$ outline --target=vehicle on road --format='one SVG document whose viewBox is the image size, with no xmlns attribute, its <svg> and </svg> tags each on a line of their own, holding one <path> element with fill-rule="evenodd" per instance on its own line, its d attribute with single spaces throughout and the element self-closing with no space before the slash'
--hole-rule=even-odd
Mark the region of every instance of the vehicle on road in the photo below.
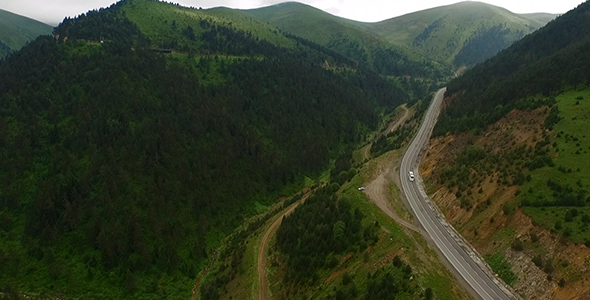
<svg viewBox="0 0 590 300">
<path fill-rule="evenodd" d="M 412 171 L 411 171 L 409 171 L 409 179 L 410 181 L 414 181 L 414 177 L 415 179 L 414 174 Z"/>
</svg>

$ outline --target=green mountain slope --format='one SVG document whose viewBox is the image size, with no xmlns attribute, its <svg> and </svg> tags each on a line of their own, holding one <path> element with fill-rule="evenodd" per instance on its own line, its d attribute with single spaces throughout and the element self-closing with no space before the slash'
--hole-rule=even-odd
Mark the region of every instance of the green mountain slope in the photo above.
<svg viewBox="0 0 590 300">
<path fill-rule="evenodd" d="M 405 75 L 435 77 L 441 75 L 441 69 L 439 65 L 433 63 L 414 53 L 409 49 L 395 45 L 369 31 L 367 23 L 358 22 L 334 16 L 330 14 L 310 6 L 295 2 L 287 2 L 267 7 L 243 11 L 248 15 L 278 28 L 283 31 L 306 39 L 335 51 L 353 60 L 366 65 L 384 74 L 398 76 Z"/>
<path fill-rule="evenodd" d="M 38 21 L 5 11 L 0 9 L 0 59 L 11 52 L 19 49 L 28 42 L 40 35 L 51 34 L 52 30 L 52 27 Z"/>
<path fill-rule="evenodd" d="M 291 48 L 295 46 L 296 42 L 286 37 L 267 24 L 244 15 L 240 11 L 222 8 L 210 10 L 193 9 L 179 6 L 171 6 L 166 3 L 155 1 L 128 1 L 129 5 L 122 8 L 129 19 L 138 25 L 142 32 L 150 37 L 154 45 L 163 48 L 177 48 L 182 51 L 187 51 L 186 44 L 194 44 L 193 40 L 197 39 L 204 30 L 200 22 L 205 22 L 224 26 L 235 30 L 247 32 L 255 38 L 265 40 L 277 46 Z M 186 29 L 190 26 L 195 36 L 187 36 Z"/>
<path fill-rule="evenodd" d="M 371 31 L 393 43 L 414 49 L 427 56 L 457 66 L 466 65 L 470 66 L 492 56 L 515 41 L 541 27 L 545 23 L 520 16 L 502 8 L 478 2 L 461 2 L 456 4 L 434 8 L 409 14 L 372 24 L 370 27 Z"/>
<path fill-rule="evenodd" d="M 327 47 L 355 60 L 364 62 L 377 68 L 383 64 L 382 56 L 394 55 L 401 61 L 429 61 L 434 60 L 447 66 L 457 67 L 466 66 L 470 67 L 492 56 L 526 35 L 543 26 L 556 15 L 540 14 L 518 15 L 502 8 L 478 2 L 466 2 L 429 9 L 375 23 L 359 22 L 337 17 L 310 6 L 294 2 L 288 2 L 267 7 L 243 11 L 248 15 L 272 25 L 286 32 L 300 36 Z M 408 74 L 412 74 L 412 70 L 403 70 Z"/>
<path fill-rule="evenodd" d="M 464 131 L 474 128 L 480 128 L 497 120 L 519 105 L 530 105 L 515 101 L 541 93 L 547 96 L 560 90 L 569 85 L 588 84 L 590 79 L 588 69 L 590 38 L 590 4 L 584 3 L 577 8 L 558 18 L 536 32 L 528 36 L 485 63 L 477 66 L 461 77 L 454 80 L 449 84 L 447 95 L 455 98 L 458 104 L 450 106 L 443 115 L 437 126 L 439 134 L 448 131 Z"/>
<path fill-rule="evenodd" d="M 316 177 L 334 160 L 379 125 L 381 115 L 410 100 L 409 90 L 418 88 L 391 81 L 367 69 L 357 69 L 350 61 L 318 45 L 288 37 L 244 19 L 243 24 L 169 4 L 146 0 L 126 0 L 104 9 L 66 20 L 55 29 L 57 39 L 50 36 L 40 37 L 0 63 L 0 203 L 0 286 L 27 293 L 45 293 L 66 298 L 98 298 L 187 299 L 195 278 L 224 236 L 244 220 L 279 197 L 301 188 L 305 177 Z M 240 30 L 248 24 L 253 31 Z"/>
</svg>

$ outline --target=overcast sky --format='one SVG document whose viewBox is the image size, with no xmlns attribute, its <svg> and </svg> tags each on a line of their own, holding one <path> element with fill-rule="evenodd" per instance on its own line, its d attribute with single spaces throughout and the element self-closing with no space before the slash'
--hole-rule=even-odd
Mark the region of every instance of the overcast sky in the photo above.
<svg viewBox="0 0 590 300">
<path fill-rule="evenodd" d="M 412 12 L 434 7 L 461 2 L 457 0 L 302 0 L 300 1 L 338 16 L 360 21 L 371 22 L 379 21 Z M 118 1 L 114 0 L 0 0 L 0 8 L 44 22 L 54 26 L 63 20 L 67 16 L 73 17 L 90 10 L 108 6 Z M 505 8 L 516 13 L 544 12 L 561 14 L 571 10 L 584 1 L 580 0 L 482 0 L 484 2 Z M 283 2 L 285 0 L 173 0 L 172 2 L 187 6 L 201 7 L 206 8 L 222 6 L 233 8 L 256 8 Z"/>
</svg>

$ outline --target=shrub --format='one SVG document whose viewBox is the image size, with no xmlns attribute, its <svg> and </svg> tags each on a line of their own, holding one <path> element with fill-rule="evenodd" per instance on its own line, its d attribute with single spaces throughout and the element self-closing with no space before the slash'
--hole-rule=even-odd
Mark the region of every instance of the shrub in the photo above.
<svg viewBox="0 0 590 300">
<path fill-rule="evenodd" d="M 543 271 L 544 269 L 545 273 L 549 274 L 553 272 L 554 271 L 554 267 L 553 266 L 551 260 L 547 260 L 547 262 L 545 262 L 545 265 Z"/>
<path fill-rule="evenodd" d="M 344 274 L 342 278 L 342 284 L 346 286 L 347 285 L 352 281 L 352 279 L 349 273 L 347 272 L 345 273 Z"/>
<path fill-rule="evenodd" d="M 538 256 L 535 256 L 532 260 L 535 265 L 540 268 L 543 268 L 543 261 L 541 256 L 540 255 L 536 255 Z"/>
<path fill-rule="evenodd" d="M 517 240 L 514 240 L 511 246 L 512 249 L 516 251 L 522 251 L 524 249 L 522 241 L 519 239 L 515 239 Z"/>
<path fill-rule="evenodd" d="M 433 299 L 433 292 L 431 288 L 427 288 L 425 291 L 425 298 L 426 300 L 430 300 Z"/>
</svg>

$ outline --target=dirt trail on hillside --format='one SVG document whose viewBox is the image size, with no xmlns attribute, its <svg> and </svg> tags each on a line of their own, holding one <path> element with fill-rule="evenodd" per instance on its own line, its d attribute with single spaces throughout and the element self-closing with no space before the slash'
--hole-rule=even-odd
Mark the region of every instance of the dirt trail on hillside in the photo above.
<svg viewBox="0 0 590 300">
<path fill-rule="evenodd" d="M 202 272 L 196 280 L 194 285 L 192 291 L 190 299 L 193 300 L 197 295 L 198 294 L 201 280 L 206 277 L 211 267 L 217 258 L 220 250 L 224 245 L 227 238 L 227 235 L 222 241 L 220 245 L 221 246 L 218 246 L 212 257 Z"/>
<path fill-rule="evenodd" d="M 394 161 L 389 163 L 380 173 L 378 177 L 373 180 L 366 185 L 365 193 L 370 200 L 379 208 L 400 225 L 417 232 L 420 232 L 416 226 L 410 222 L 399 216 L 390 203 L 389 198 L 390 193 L 389 190 L 389 183 L 394 182 L 395 174 L 395 168 L 398 161 Z M 409 108 L 408 110 L 405 105 L 400 107 L 406 111 L 401 118 L 394 120 L 382 134 L 387 134 L 394 130 L 407 120 L 409 113 Z"/>
<path fill-rule="evenodd" d="M 267 247 L 270 240 L 278 228 L 282 221 L 284 217 L 288 216 L 295 210 L 298 205 L 302 203 L 306 200 L 310 193 L 307 193 L 302 199 L 292 204 L 291 207 L 272 224 L 265 234 L 261 242 L 260 246 L 258 250 L 258 261 L 257 265 L 259 281 L 259 300 L 270 300 L 270 295 L 268 287 L 267 271 L 266 260 Z"/>
<path fill-rule="evenodd" d="M 389 134 L 391 132 L 401 125 L 408 118 L 410 110 L 407 108 L 406 103 L 399 107 L 404 110 L 404 112 L 402 116 L 396 115 L 396 118 L 391 122 L 386 130 L 377 135 L 377 136 L 373 141 L 377 140 L 380 136 Z M 370 147 L 365 147 L 363 153 L 363 159 L 370 159 L 370 151 L 371 147 L 369 146 Z"/>
<path fill-rule="evenodd" d="M 404 122 L 405 122 L 409 115 L 409 110 L 406 105 L 406 103 L 399 107 L 404 110 L 404 114 L 397 120 L 393 120 L 395 121 L 391 122 L 387 129 L 383 134 L 388 134 L 394 130 L 398 127 Z"/>
</svg>

